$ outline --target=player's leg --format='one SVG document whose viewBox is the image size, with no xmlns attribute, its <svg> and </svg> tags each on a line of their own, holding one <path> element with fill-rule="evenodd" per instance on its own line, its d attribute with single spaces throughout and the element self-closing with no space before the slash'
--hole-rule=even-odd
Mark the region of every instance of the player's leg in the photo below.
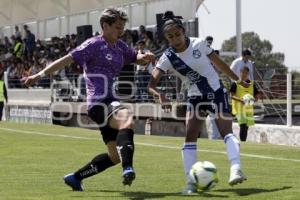
<svg viewBox="0 0 300 200">
<path fill-rule="evenodd" d="M 192 167 L 197 161 L 197 139 L 199 135 L 202 123 L 204 123 L 204 121 L 203 120 L 199 120 L 198 116 L 194 113 L 196 112 L 192 110 L 187 112 L 186 117 L 186 131 L 185 142 L 182 149 L 182 156 L 187 185 L 185 189 L 182 192 L 182 194 L 187 194 L 187 195 L 198 191 L 194 184 L 189 175 L 189 172 Z"/>
<path fill-rule="evenodd" d="M 229 184 L 232 185 L 243 182 L 246 178 L 244 174 L 243 174 L 241 170 L 240 151 L 240 145 L 239 141 L 235 136 L 233 133 L 232 128 L 232 117 L 230 113 L 230 108 L 228 102 L 228 98 L 227 93 L 225 89 L 221 88 L 215 92 L 215 100 L 214 98 L 215 107 L 216 123 L 218 127 L 220 133 L 223 138 L 226 145 L 228 159 L 229 159 L 231 167 L 230 168 L 230 173 Z"/>
<path fill-rule="evenodd" d="M 242 141 L 246 141 L 247 138 L 248 128 L 247 124 L 240 124 L 240 130 L 239 134 L 241 142 Z"/>
<path fill-rule="evenodd" d="M 2 120 L 2 116 L 3 112 L 4 102 L 0 102 L 0 122 Z"/>
<path fill-rule="evenodd" d="M 224 114 L 223 112 L 223 116 L 221 116 L 217 117 L 216 122 L 219 128 L 219 130 L 223 138 L 226 145 L 228 159 L 229 159 L 231 167 L 230 168 L 230 174 L 229 183 L 230 185 L 234 185 L 240 183 L 242 183 L 245 179 L 246 181 L 246 177 L 241 170 L 240 151 L 240 145 L 239 141 L 233 133 L 232 130 L 232 121 L 230 118 L 230 114 Z M 223 119 L 225 118 L 223 117 L 227 118 L 229 119 Z"/>
<path fill-rule="evenodd" d="M 131 185 L 132 182 L 135 178 L 135 173 L 133 167 L 134 142 L 133 139 L 134 135 L 133 126 L 133 117 L 131 113 L 130 113 L 128 109 L 120 109 L 110 118 L 109 125 L 114 128 L 119 130 L 118 135 L 116 139 L 117 148 L 120 159 L 122 164 L 123 170 L 123 184 L 126 185 Z"/>
<path fill-rule="evenodd" d="M 103 153 L 96 156 L 89 162 L 81 168 L 75 172 L 67 175 L 63 178 L 66 184 L 70 186 L 74 191 L 83 191 L 82 180 L 91 176 L 95 175 L 116 164 L 120 162 L 118 156 L 116 148 L 116 139 L 119 131 L 116 129 L 114 129 L 107 125 L 103 125 L 109 113 L 106 104 L 99 104 L 91 108 L 88 113 L 89 117 L 100 126 L 101 135 L 107 147 L 108 151 L 107 153 Z M 109 111 L 113 112 L 114 108 Z"/>
<path fill-rule="evenodd" d="M 89 162 L 81 168 L 76 171 L 76 172 L 66 175 L 64 178 L 65 183 L 71 187 L 74 191 L 83 191 L 82 180 L 95 175 L 102 172 L 108 168 L 113 166 L 119 163 L 120 162 L 117 151 L 116 146 L 116 139 L 119 131 L 108 126 L 105 126 L 100 128 L 103 139 L 107 147 L 107 153 L 103 153 L 96 156 Z"/>
</svg>

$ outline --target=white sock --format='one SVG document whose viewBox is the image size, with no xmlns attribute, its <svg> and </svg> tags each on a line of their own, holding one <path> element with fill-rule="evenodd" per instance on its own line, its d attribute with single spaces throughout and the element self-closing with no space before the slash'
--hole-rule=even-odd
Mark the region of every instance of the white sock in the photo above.
<svg viewBox="0 0 300 200">
<path fill-rule="evenodd" d="M 241 169 L 240 154 L 240 144 L 238 139 L 231 133 L 229 134 L 228 134 L 224 137 L 224 141 L 226 145 L 228 160 L 230 161 L 231 167 L 230 169 L 233 170 L 237 170 Z"/>
<path fill-rule="evenodd" d="M 190 169 L 191 169 L 193 164 L 197 162 L 197 147 L 196 142 L 188 142 L 183 145 L 182 152 L 182 156 L 184 167 L 185 174 L 187 182 L 187 183 L 191 183 L 193 182 L 190 177 L 189 174 Z"/>
</svg>

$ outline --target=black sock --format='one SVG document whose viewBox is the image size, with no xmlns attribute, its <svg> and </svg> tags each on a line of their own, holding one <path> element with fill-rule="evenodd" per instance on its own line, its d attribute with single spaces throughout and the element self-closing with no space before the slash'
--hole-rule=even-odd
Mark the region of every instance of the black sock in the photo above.
<svg viewBox="0 0 300 200">
<path fill-rule="evenodd" d="M 248 127 L 246 124 L 241 124 L 240 127 L 240 140 L 242 141 L 246 141 L 247 137 Z"/>
<path fill-rule="evenodd" d="M 115 165 L 111 160 L 106 152 L 102 154 L 98 155 L 94 158 L 93 158 L 91 162 L 90 162 L 86 165 L 74 173 L 76 179 L 81 180 L 89 177 L 99 173 L 110 167 Z"/>
<path fill-rule="evenodd" d="M 134 146 L 133 137 L 134 133 L 132 129 L 122 129 L 118 131 L 120 132 L 119 133 L 117 137 L 117 147 L 121 162 L 122 162 L 122 167 L 124 168 L 129 166 L 131 167 L 133 166 L 133 162 Z"/>
</svg>

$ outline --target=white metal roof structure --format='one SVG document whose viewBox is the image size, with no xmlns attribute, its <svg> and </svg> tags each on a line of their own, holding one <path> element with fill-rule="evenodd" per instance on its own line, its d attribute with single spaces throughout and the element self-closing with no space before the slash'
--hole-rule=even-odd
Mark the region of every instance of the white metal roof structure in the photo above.
<svg viewBox="0 0 300 200">
<path fill-rule="evenodd" d="M 52 34 L 61 35 L 74 32 L 76 26 L 80 25 L 91 24 L 96 27 L 98 23 L 98 18 L 102 10 L 108 7 L 120 7 L 127 11 L 130 20 L 129 27 L 136 27 L 142 24 L 147 25 L 151 25 L 156 24 L 156 13 L 162 13 L 167 10 L 171 10 L 175 12 L 176 15 L 181 15 L 187 20 L 194 19 L 196 10 L 203 0 L 0 0 L 0 30 L 4 36 L 13 34 L 13 27 L 16 25 L 20 25 L 27 24 L 32 31 L 40 38 L 44 38 Z M 57 26 L 58 27 L 56 31 L 50 30 Z"/>
</svg>

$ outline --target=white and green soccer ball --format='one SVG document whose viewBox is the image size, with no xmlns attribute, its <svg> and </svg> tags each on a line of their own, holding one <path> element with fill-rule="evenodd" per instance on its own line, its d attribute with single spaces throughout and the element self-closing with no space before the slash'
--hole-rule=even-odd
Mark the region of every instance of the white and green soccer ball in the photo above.
<svg viewBox="0 0 300 200">
<path fill-rule="evenodd" d="M 209 190 L 216 186 L 219 180 L 216 166 L 212 163 L 208 161 L 202 161 L 204 162 L 198 161 L 192 167 L 189 174 L 194 183 L 200 191 L 201 190 Z"/>
<path fill-rule="evenodd" d="M 250 94 L 246 94 L 243 96 L 243 100 L 245 104 L 246 105 L 253 105 L 255 101 L 255 98 Z"/>
</svg>

